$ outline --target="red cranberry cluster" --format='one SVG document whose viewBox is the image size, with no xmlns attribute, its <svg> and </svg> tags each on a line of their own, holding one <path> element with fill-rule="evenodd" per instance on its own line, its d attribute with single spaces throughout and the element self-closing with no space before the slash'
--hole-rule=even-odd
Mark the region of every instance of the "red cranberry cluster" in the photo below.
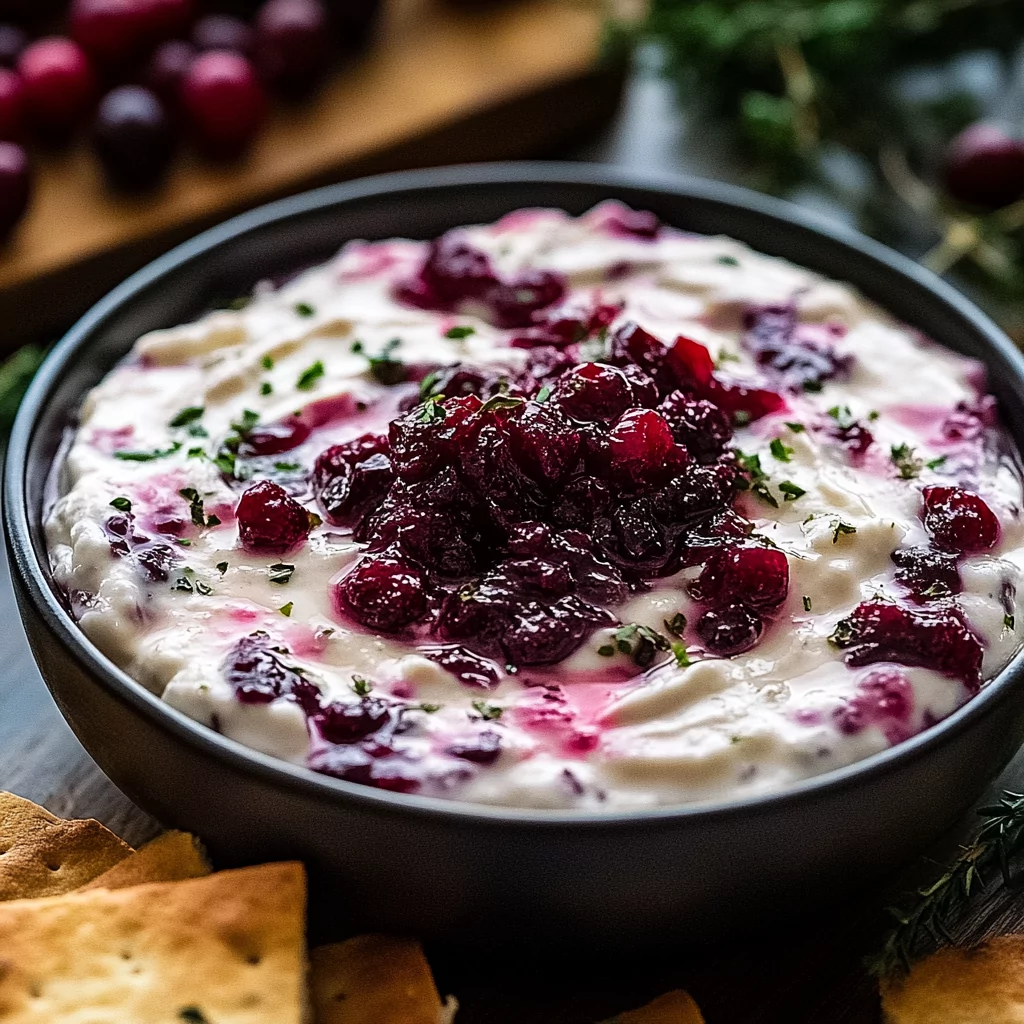
<svg viewBox="0 0 1024 1024">
<path fill-rule="evenodd" d="M 179 557 L 172 548 L 165 544 L 157 542 L 137 529 L 134 515 L 130 512 L 119 512 L 108 518 L 104 525 L 104 531 L 108 539 L 112 555 L 121 558 L 128 558 L 137 564 L 142 573 L 152 582 L 163 582 L 167 580 L 171 569 L 179 563 Z"/>
<path fill-rule="evenodd" d="M 978 687 L 984 650 L 959 609 L 948 599 L 962 589 L 957 560 L 964 555 L 989 550 L 999 541 L 999 520 L 980 496 L 957 487 L 933 486 L 923 488 L 923 522 L 933 541 L 930 546 L 900 549 L 893 553 L 897 581 L 908 589 L 913 607 L 879 599 L 861 603 L 847 620 L 840 621 L 832 640 L 845 651 L 848 665 L 863 665 L 881 661 L 920 666 L 960 679 L 971 689 Z"/>
<path fill-rule="evenodd" d="M 158 181 L 171 161 L 178 133 L 186 133 L 204 154 L 217 158 L 238 156 L 258 134 L 267 115 L 267 90 L 289 97 L 307 95 L 322 78 L 337 47 L 352 48 L 364 41 L 379 4 L 378 0 L 263 0 L 251 25 L 227 14 L 210 13 L 198 18 L 195 0 L 71 0 L 67 10 L 67 36 L 49 36 L 33 41 L 17 26 L 0 24 L 0 234 L 9 230 L 22 215 L 29 199 L 29 164 L 21 144 L 30 133 L 46 142 L 64 141 L 89 120 L 94 148 L 113 185 L 124 189 L 146 188 Z"/>
</svg>

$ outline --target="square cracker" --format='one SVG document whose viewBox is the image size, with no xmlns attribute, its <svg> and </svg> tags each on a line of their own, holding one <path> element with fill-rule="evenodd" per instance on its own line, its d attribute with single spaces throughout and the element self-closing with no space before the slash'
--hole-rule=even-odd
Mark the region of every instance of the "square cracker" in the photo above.
<svg viewBox="0 0 1024 1024">
<path fill-rule="evenodd" d="M 280 863 L 223 872 L 190 881 L 148 884 L 114 891 L 101 889 L 38 900 L 22 900 L 0 904 L 0 1021 L 9 1024 L 301 1024 L 306 1006 L 305 909 L 305 873 L 300 863 Z"/>
<path fill-rule="evenodd" d="M 31 801 L 0 791 L 0 901 L 60 895 L 84 885 L 132 853 L 132 848 L 95 820 L 62 820 Z"/>
<path fill-rule="evenodd" d="M 310 952 L 311 994 L 316 1024 L 442 1024 L 450 1020 L 455 1007 L 443 1007 L 430 969 L 419 943 L 413 940 L 371 934 L 359 936 L 340 943 L 315 948 Z"/>
<path fill-rule="evenodd" d="M 197 839 L 186 832 L 170 831 L 161 835 L 82 887 L 77 891 L 85 891 L 97 888 L 119 889 L 145 883 L 179 881 L 207 876 L 212 871 Z"/>
<path fill-rule="evenodd" d="M 881 985 L 883 1014 L 886 1024 L 1024 1024 L 1024 935 L 1007 935 L 992 939 L 974 948 L 945 948 L 914 965 L 906 978 L 885 980 Z"/>
<path fill-rule="evenodd" d="M 673 990 L 659 997 L 643 1007 L 619 1014 L 605 1024 L 704 1024 L 704 1019 L 696 1003 L 689 994 L 681 990 Z"/>
</svg>

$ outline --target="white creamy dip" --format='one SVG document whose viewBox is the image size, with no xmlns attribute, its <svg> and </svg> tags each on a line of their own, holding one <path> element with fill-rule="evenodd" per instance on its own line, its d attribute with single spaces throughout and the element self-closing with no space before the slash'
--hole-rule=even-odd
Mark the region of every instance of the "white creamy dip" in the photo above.
<svg viewBox="0 0 1024 1024">
<path fill-rule="evenodd" d="M 626 809 L 739 797 L 770 791 L 869 756 L 946 717 L 1007 664 L 1021 646 L 1022 488 L 1011 445 L 993 420 L 981 366 L 930 343 L 846 286 L 725 239 L 654 228 L 610 202 L 575 220 L 558 211 L 524 211 L 460 233 L 509 282 L 526 267 L 564 274 L 569 305 L 612 308 L 611 323 L 567 347 L 574 362 L 602 362 L 607 338 L 631 320 L 669 346 L 680 334 L 708 349 L 720 380 L 780 394 L 780 409 L 747 421 L 740 413 L 732 440 L 749 486 L 732 504 L 755 529 L 750 544 L 786 555 L 789 596 L 756 614 L 764 632 L 752 647 L 732 657 L 713 657 L 697 628 L 710 605 L 697 584 L 701 562 L 631 583 L 609 619 L 557 665 L 508 665 L 490 652 L 496 684 L 469 685 L 420 651 L 438 643 L 429 621 L 381 634 L 340 612 L 336 588 L 366 556 L 348 528 L 316 520 L 302 544 L 280 554 L 242 548 L 235 511 L 242 493 L 266 475 L 320 518 L 310 472 L 321 451 L 369 432 L 385 435 L 400 406 L 415 407 L 427 373 L 458 363 L 515 379 L 536 349 L 509 346 L 531 329 L 497 327 L 493 310 L 467 301 L 439 312 L 402 301 L 396 288 L 420 274 L 428 243 L 401 240 L 350 243 L 333 261 L 277 287 L 263 283 L 243 309 L 214 311 L 195 323 L 151 333 L 87 396 L 46 525 L 53 570 L 85 634 L 112 660 L 174 707 L 235 740 L 288 761 L 379 786 L 482 803 L 548 808 Z M 923 517 L 924 490 L 957 488 L 981 499 L 999 521 L 996 542 L 943 556 L 963 585 L 957 594 L 938 584 L 916 597 L 897 578 L 892 552 L 937 544 Z M 915 645 L 895 644 L 867 662 L 853 655 L 848 619 L 865 601 L 897 606 L 907 617 L 949 616 L 984 654 L 979 678 L 902 653 Z M 788 334 L 831 356 L 838 371 L 806 390 L 758 357 L 751 333 L 766 306 L 796 313 Z M 260 665 L 286 679 L 280 697 L 241 700 L 229 666 L 252 635 Z M 271 458 L 244 459 L 247 431 L 298 420 L 304 440 Z M 374 720 L 340 741 L 325 736 L 314 707 L 334 705 Z M 636 664 L 638 636 L 659 646 L 648 665 Z M 305 681 L 305 702 L 288 686 Z"/>
</svg>

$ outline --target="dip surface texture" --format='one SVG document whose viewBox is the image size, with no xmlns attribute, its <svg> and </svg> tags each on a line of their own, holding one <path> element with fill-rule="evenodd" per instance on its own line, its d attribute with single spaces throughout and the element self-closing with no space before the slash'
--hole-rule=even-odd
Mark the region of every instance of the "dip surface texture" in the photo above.
<svg viewBox="0 0 1024 1024">
<path fill-rule="evenodd" d="M 523 211 L 428 242 L 351 242 L 332 262 L 189 325 L 149 333 L 85 400 L 46 524 L 53 569 L 85 634 L 111 659 L 175 708 L 241 743 L 314 770 L 390 790 L 534 808 L 629 809 L 752 796 L 849 764 L 909 738 L 957 709 L 1017 653 L 1024 624 L 1019 595 L 1024 552 L 1018 455 L 1000 426 L 980 365 L 936 346 L 842 285 L 723 238 L 690 236 L 612 202 L 576 219 L 556 211 Z"/>
</svg>

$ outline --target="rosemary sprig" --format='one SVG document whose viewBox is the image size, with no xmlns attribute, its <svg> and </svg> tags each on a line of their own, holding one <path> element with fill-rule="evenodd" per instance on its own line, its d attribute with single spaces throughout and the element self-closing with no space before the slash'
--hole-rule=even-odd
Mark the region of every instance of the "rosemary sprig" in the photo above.
<svg viewBox="0 0 1024 1024">
<path fill-rule="evenodd" d="M 903 908 L 889 908 L 897 923 L 888 936 L 880 952 L 866 962 L 869 970 L 878 977 L 906 972 L 913 961 L 935 946 L 953 942 L 949 929 L 965 907 L 970 898 L 998 876 L 1007 888 L 1021 884 L 1024 873 L 1012 871 L 1013 860 L 1024 848 L 1024 794 L 1004 791 L 997 804 L 980 808 L 976 811 L 984 820 L 976 838 L 962 850 L 956 860 L 935 882 L 917 891 L 915 902 Z"/>
</svg>

